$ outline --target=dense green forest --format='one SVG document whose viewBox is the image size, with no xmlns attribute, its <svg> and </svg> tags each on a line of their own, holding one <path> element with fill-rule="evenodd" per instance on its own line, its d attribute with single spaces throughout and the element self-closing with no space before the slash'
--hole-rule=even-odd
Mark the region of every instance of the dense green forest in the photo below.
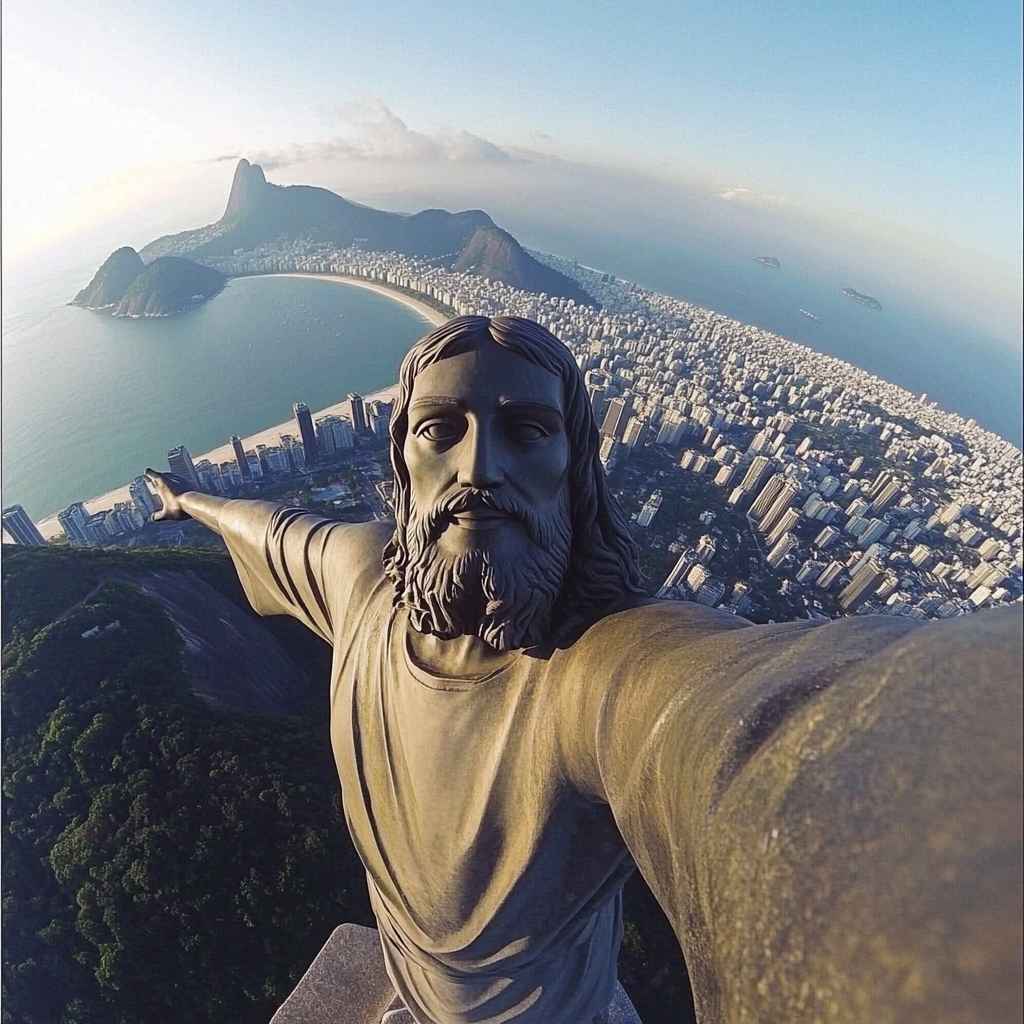
<svg viewBox="0 0 1024 1024">
<path fill-rule="evenodd" d="M 361 866 L 347 837 L 329 744 L 326 699 L 329 650 L 289 619 L 259 620 L 268 644 L 285 651 L 304 671 L 305 685 L 292 693 L 286 713 L 258 714 L 194 694 L 180 629 L 153 595 L 154 582 L 176 573 L 192 573 L 251 615 L 228 558 L 216 553 L 185 550 L 105 551 L 3 546 L 3 1023 L 8 1024 L 146 1024 L 174 1020 L 228 1024 L 269 1021 L 336 924 L 372 924 Z M 627 924 L 619 974 L 646 1023 L 692 1020 L 687 986 L 674 936 L 640 879 L 627 889 Z"/>
</svg>

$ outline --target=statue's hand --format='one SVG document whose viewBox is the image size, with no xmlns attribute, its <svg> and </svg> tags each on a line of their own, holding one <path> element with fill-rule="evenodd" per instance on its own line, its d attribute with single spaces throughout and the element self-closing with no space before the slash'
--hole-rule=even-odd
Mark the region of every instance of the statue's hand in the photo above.
<svg viewBox="0 0 1024 1024">
<path fill-rule="evenodd" d="M 186 480 L 176 474 L 159 472 L 148 467 L 145 472 L 145 478 L 156 494 L 163 508 L 152 514 L 152 521 L 179 520 L 190 518 L 183 508 L 179 500 L 178 496 L 193 489 Z"/>
</svg>

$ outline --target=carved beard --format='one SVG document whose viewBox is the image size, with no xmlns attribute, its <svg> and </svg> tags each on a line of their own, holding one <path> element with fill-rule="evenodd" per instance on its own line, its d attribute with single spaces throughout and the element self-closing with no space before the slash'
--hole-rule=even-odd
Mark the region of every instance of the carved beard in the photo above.
<svg viewBox="0 0 1024 1024">
<path fill-rule="evenodd" d="M 446 639 L 475 634 L 498 652 L 534 646 L 549 636 L 551 612 L 565 577 L 572 545 L 567 493 L 563 492 L 554 511 L 542 515 L 517 500 L 514 495 L 462 489 L 444 499 L 423 516 L 412 506 L 406 530 L 409 556 L 403 598 L 414 629 Z M 531 543 L 512 560 L 484 545 L 452 557 L 439 548 L 437 541 L 454 514 L 485 507 L 513 515 L 524 527 Z"/>
</svg>

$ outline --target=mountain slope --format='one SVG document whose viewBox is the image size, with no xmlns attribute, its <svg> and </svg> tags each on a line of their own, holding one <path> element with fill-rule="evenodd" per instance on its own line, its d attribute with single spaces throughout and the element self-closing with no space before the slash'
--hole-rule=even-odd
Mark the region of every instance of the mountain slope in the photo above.
<svg viewBox="0 0 1024 1024">
<path fill-rule="evenodd" d="M 533 260 L 512 236 L 498 228 L 484 211 L 474 210 L 453 213 L 433 208 L 409 215 L 381 211 L 349 201 L 326 189 L 303 185 L 281 186 L 267 182 L 262 168 L 242 158 L 237 165 L 224 215 L 214 224 L 157 239 L 145 246 L 141 254 L 146 261 L 168 256 L 187 256 L 200 260 L 228 259 L 237 250 L 250 250 L 277 240 L 307 239 L 344 248 L 358 241 L 364 248 L 430 258 L 448 258 L 462 263 L 468 246 L 474 246 L 470 263 L 474 272 L 516 286 L 593 305 L 593 300 L 570 278 Z"/>
<path fill-rule="evenodd" d="M 167 256 L 156 259 L 139 273 L 129 285 L 114 311 L 115 316 L 149 316 L 170 315 L 209 298 L 223 288 L 226 278 L 218 271 L 184 258 Z"/>
<path fill-rule="evenodd" d="M 458 253 L 478 227 L 493 223 L 486 213 L 476 210 L 453 214 L 439 210 L 429 210 L 413 215 L 390 213 L 355 204 L 326 189 L 310 186 L 279 186 L 267 182 L 261 167 L 243 159 L 238 163 L 224 216 L 213 225 L 156 239 L 141 251 L 145 261 L 164 255 L 186 255 L 211 258 L 227 258 L 236 248 L 248 249 L 279 238 L 306 238 L 346 247 L 358 239 L 368 248 L 432 257 Z"/>
<path fill-rule="evenodd" d="M 131 247 L 125 246 L 114 251 L 103 263 L 87 286 L 80 290 L 72 301 L 72 304 L 95 309 L 105 309 L 119 303 L 134 280 L 145 268 L 145 263 L 137 252 Z"/>
<path fill-rule="evenodd" d="M 580 304 L 593 305 L 593 300 L 576 284 L 557 271 L 542 264 L 526 253 L 511 234 L 493 225 L 477 229 L 454 265 L 453 270 L 474 274 L 502 282 L 519 289 L 571 298 Z"/>
</svg>

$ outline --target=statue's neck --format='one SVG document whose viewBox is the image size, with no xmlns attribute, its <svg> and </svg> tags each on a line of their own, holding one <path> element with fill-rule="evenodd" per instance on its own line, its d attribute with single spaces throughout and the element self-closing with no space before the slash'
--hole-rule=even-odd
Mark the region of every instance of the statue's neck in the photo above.
<svg viewBox="0 0 1024 1024">
<path fill-rule="evenodd" d="M 410 652 L 418 665 L 430 673 L 441 676 L 470 678 L 485 676 L 502 667 L 517 656 L 518 652 L 498 652 L 475 635 L 464 635 L 448 640 L 419 632 L 410 626 L 407 633 Z"/>
</svg>

